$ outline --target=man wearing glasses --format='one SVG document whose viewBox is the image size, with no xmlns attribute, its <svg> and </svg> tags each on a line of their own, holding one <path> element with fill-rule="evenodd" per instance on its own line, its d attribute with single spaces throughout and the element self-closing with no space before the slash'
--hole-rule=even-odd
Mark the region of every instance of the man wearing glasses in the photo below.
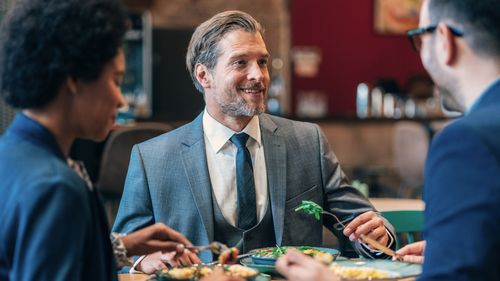
<svg viewBox="0 0 500 281">
<path fill-rule="evenodd" d="M 464 113 L 463 117 L 446 127 L 433 141 L 427 157 L 423 195 L 426 203 L 424 234 L 427 242 L 418 242 L 402 248 L 398 253 L 405 255 L 405 261 L 422 262 L 425 249 L 425 261 L 422 274 L 418 280 L 500 280 L 500 160 L 500 0 L 424 0 L 421 11 L 419 28 L 407 32 L 413 47 L 420 55 L 424 66 L 438 87 L 442 97 L 443 106 L 447 109 Z M 334 280 L 326 267 L 322 266 L 295 253 L 291 253 L 276 263 L 277 269 L 289 280 L 297 280 L 308 271 L 312 280 Z"/>
<path fill-rule="evenodd" d="M 500 280 L 500 214 L 499 206 L 500 200 L 500 1 L 496 0 L 427 0 L 423 3 L 420 19 L 420 29 L 407 31 L 415 50 L 420 53 L 423 64 L 440 90 L 445 109 L 463 112 L 464 116 L 449 126 L 433 141 L 426 165 L 424 189 L 423 193 L 426 206 L 424 233 L 427 242 L 412 243 L 398 252 L 407 255 L 406 260 L 422 260 L 425 249 L 425 259 L 421 280 Z"/>
</svg>

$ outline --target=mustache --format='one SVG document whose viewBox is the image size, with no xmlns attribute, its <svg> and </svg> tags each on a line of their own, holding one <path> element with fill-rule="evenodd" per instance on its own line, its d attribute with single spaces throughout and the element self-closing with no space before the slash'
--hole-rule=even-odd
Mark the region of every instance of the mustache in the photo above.
<svg viewBox="0 0 500 281">
<path fill-rule="evenodd" d="M 247 84 L 242 85 L 239 87 L 244 89 L 251 88 L 256 88 L 260 90 L 265 90 L 266 88 L 264 84 L 260 83 L 249 83 Z"/>
</svg>

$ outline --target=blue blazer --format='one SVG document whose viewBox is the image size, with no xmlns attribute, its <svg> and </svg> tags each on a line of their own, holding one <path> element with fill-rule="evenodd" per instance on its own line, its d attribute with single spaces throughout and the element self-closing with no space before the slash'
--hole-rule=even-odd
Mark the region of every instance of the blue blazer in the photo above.
<svg viewBox="0 0 500 281">
<path fill-rule="evenodd" d="M 427 159 L 423 194 L 426 204 L 424 233 L 427 243 L 423 273 L 419 280 L 500 280 L 500 84 L 500 80 L 492 84 L 477 102 L 468 114 L 445 128 L 433 141 Z"/>
<path fill-rule="evenodd" d="M 19 113 L 0 141 L 0 280 L 117 280 L 116 266 L 109 237 L 107 220 L 102 207 L 95 192 L 90 191 L 86 184 L 67 164 L 64 156 L 52 134 L 41 125 L 24 115 Z"/>
<path fill-rule="evenodd" d="M 319 126 L 315 124 L 294 121 L 265 114 L 259 116 L 267 171 L 269 194 L 272 211 L 276 242 L 280 245 L 299 245 L 322 246 L 322 225 L 326 226 L 337 236 L 344 255 L 358 256 L 354 249 L 358 244 L 350 242 L 342 233 L 343 228 L 334 219 L 327 217 L 316 220 L 313 215 L 294 211 L 305 200 L 314 201 L 336 215 L 345 224 L 360 214 L 374 209 L 366 197 L 350 185 Z M 202 113 L 192 122 L 178 129 L 137 145 L 133 148 L 125 186 L 113 231 L 129 233 L 160 221 L 182 233 L 195 245 L 207 245 L 214 240 L 214 225 L 211 184 L 207 163 L 202 120 Z M 212 255 L 206 251 L 202 251 L 199 258 L 204 262 L 212 261 Z M 385 220 L 388 229 L 394 233 L 392 226 Z"/>
</svg>

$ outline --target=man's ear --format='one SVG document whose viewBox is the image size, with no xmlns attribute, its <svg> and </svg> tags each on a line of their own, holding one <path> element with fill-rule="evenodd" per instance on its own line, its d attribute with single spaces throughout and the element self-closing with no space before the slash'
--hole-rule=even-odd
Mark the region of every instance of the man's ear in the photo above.
<svg viewBox="0 0 500 281">
<path fill-rule="evenodd" d="M 457 52 L 457 47 L 455 42 L 455 38 L 449 28 L 442 22 L 438 24 L 436 29 L 437 43 L 438 51 L 437 49 L 438 55 L 438 59 L 445 65 L 450 65 L 454 62 Z"/>
<path fill-rule="evenodd" d="M 210 88 L 211 86 L 211 81 L 212 77 L 206 66 L 200 63 L 197 63 L 195 67 L 195 75 L 198 81 L 204 89 L 205 88 Z"/>
</svg>

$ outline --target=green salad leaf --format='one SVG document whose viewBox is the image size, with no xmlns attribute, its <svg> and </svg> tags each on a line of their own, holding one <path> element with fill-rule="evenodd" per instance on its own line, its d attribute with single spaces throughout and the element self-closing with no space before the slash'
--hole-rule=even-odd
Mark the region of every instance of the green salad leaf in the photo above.
<svg viewBox="0 0 500 281">
<path fill-rule="evenodd" d="M 297 247 L 286 246 L 280 247 L 277 244 L 276 247 L 273 247 L 260 250 L 254 253 L 253 255 L 260 256 L 264 256 L 269 257 L 278 258 L 285 254 L 288 249 L 292 249 L 293 248 L 301 252 L 303 252 L 306 250 L 314 250 L 314 252 L 308 254 L 308 255 L 313 256 L 317 253 L 315 252 L 321 252 L 317 249 L 309 246 Z"/>
<path fill-rule="evenodd" d="M 276 243 L 276 251 L 280 256 L 283 255 L 286 251 L 286 249 L 284 249 L 284 252 Z"/>
<path fill-rule="evenodd" d="M 306 213 L 310 214 L 314 214 L 317 220 L 318 219 L 319 221 L 320 218 L 320 214 L 323 210 L 323 208 L 314 202 L 312 201 L 302 201 L 302 205 L 294 210 L 297 211 L 303 209 Z"/>
</svg>

